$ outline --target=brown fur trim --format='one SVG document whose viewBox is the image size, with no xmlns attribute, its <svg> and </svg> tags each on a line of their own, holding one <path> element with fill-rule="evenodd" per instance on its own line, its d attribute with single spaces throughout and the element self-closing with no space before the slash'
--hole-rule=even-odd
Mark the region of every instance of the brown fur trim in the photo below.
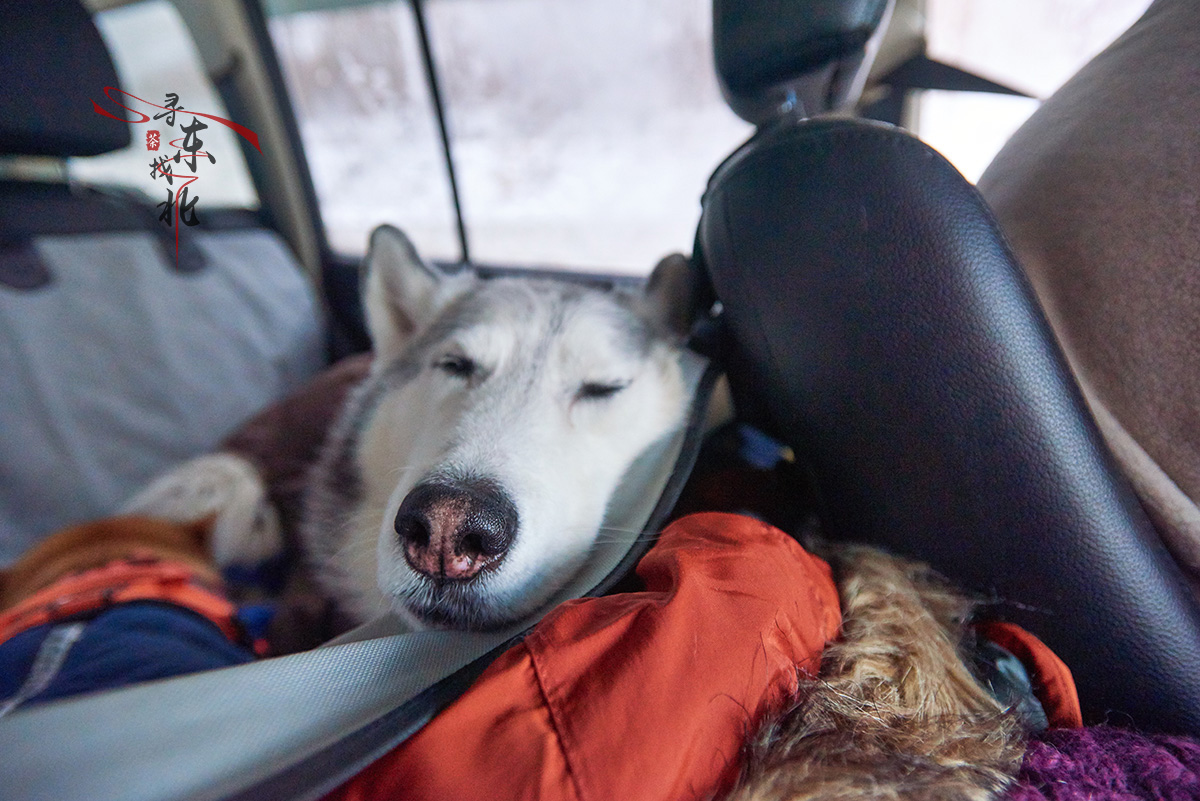
<svg viewBox="0 0 1200 801">
<path fill-rule="evenodd" d="M 0 610 L 12 607 L 63 578 L 125 558 L 134 553 L 150 553 L 161 559 L 185 564 L 205 581 L 215 585 L 222 583 L 219 571 L 213 565 L 206 546 L 213 523 L 212 516 L 188 523 L 178 523 L 137 515 L 126 515 L 106 518 L 66 528 L 48 537 L 24 553 L 20 559 L 1 573 Z"/>
<path fill-rule="evenodd" d="M 792 708 L 772 718 L 748 745 L 743 774 L 729 801 L 806 801 L 810 799 L 914 799 L 980 801 L 997 797 L 1013 780 L 1024 750 L 1024 735 L 1014 716 L 1006 713 L 974 679 L 958 654 L 970 603 L 926 567 L 865 546 L 823 546 L 816 550 L 833 565 L 837 577 L 844 615 L 841 638 L 827 648 L 818 680 L 803 680 Z"/>
</svg>

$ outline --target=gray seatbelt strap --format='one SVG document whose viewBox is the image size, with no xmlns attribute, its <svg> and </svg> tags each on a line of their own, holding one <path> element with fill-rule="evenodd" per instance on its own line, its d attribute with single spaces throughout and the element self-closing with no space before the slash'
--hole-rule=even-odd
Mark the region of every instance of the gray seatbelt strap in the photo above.
<svg viewBox="0 0 1200 801">
<path fill-rule="evenodd" d="M 26 680 L 14 695 L 0 703 L 0 718 L 5 716 L 25 702 L 35 697 L 48 688 L 60 671 L 73 645 L 78 641 L 86 626 L 86 622 L 74 622 L 57 626 L 50 631 L 40 646 Z"/>
</svg>

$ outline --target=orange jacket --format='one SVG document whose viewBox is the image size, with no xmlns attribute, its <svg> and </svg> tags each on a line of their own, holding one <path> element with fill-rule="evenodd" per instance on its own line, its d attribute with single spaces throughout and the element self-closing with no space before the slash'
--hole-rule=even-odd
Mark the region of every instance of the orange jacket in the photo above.
<svg viewBox="0 0 1200 801">
<path fill-rule="evenodd" d="M 828 565 L 778 530 L 751 518 L 710 512 L 686 517 L 667 528 L 638 567 L 645 591 L 569 602 L 551 612 L 522 643 L 507 651 L 483 673 L 470 690 L 417 733 L 329 796 L 340 801 L 415 799 L 466 801 L 525 798 L 570 801 L 658 801 L 709 798 L 728 788 L 738 774 L 741 744 L 767 713 L 782 706 L 797 688 L 797 670 L 815 673 L 824 644 L 836 635 L 840 622 L 838 598 Z"/>
</svg>

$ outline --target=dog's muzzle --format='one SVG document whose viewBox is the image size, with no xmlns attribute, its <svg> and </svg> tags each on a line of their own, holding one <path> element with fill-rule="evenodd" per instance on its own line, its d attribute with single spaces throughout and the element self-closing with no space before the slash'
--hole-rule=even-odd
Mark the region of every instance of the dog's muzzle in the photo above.
<svg viewBox="0 0 1200 801">
<path fill-rule="evenodd" d="M 518 527 L 517 509 L 502 488 L 492 481 L 477 479 L 461 481 L 435 480 L 419 484 L 410 491 L 399 508 L 394 525 L 405 559 L 413 570 L 435 581 L 467 581 L 500 564 L 514 541 Z"/>
</svg>

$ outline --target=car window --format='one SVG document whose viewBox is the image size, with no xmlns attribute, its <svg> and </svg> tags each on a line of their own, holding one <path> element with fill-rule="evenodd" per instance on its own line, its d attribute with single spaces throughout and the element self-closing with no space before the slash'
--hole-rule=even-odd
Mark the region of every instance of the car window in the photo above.
<svg viewBox="0 0 1200 801">
<path fill-rule="evenodd" d="M 205 73 L 198 52 L 182 18 L 168 0 L 147 0 L 95 14 L 94 18 L 117 69 L 122 90 L 152 103 L 165 106 L 168 93 L 178 95 L 178 106 L 226 118 L 230 116 Z M 68 176 L 88 183 L 114 185 L 143 192 L 154 201 L 165 200 L 164 180 L 155 181 L 151 174 L 151 160 L 172 151 L 168 142 L 184 137 L 180 127 L 189 119 L 182 113 L 171 128 L 164 119 L 132 126 L 133 142 L 124 150 L 92 157 L 67 159 Z M 200 199 L 196 208 L 226 207 L 257 208 L 258 198 L 234 133 L 220 125 L 210 125 L 203 132 L 203 148 L 215 161 L 202 161 L 191 196 Z M 156 111 L 113 92 L 113 101 L 122 101 L 131 108 L 153 115 Z M 107 109 L 120 111 L 114 102 L 105 99 L 99 86 L 95 100 Z M 147 134 L 155 130 L 159 139 L 158 150 L 149 149 Z"/>
<path fill-rule="evenodd" d="M 475 262 L 553 265 L 608 272 L 643 273 L 668 250 L 689 250 L 705 180 L 720 160 L 751 133 L 750 127 L 732 114 L 721 99 L 712 64 L 710 0 L 430 0 L 425 3 L 429 34 L 446 110 L 470 255 Z M 432 257 L 453 260 L 461 257 L 451 190 L 410 2 L 359 3 L 324 0 L 264 0 L 314 178 L 329 241 L 337 252 L 362 254 L 371 228 L 384 221 L 399 225 Z M 919 92 L 910 106 L 909 125 L 974 181 L 1004 142 L 1053 90 L 1137 17 L 1150 0 L 983 0 L 965 5 L 954 0 L 927 0 L 926 15 L 930 55 L 1035 95 L 1031 98 L 957 92 Z"/>
<path fill-rule="evenodd" d="M 723 104 L 712 65 L 710 0 L 456 0 L 425 3 L 429 34 L 444 96 L 471 258 L 482 263 L 541 264 L 609 272 L 646 273 L 667 251 L 690 250 L 707 175 L 752 131 Z M 287 14 L 287 1 L 268 3 L 271 30 L 294 103 L 330 241 L 336 251 L 362 253 L 372 227 L 385 220 L 403 227 L 426 254 L 451 260 L 460 257 L 451 196 L 411 6 L 402 1 Z"/>
<path fill-rule="evenodd" d="M 943 153 L 968 178 L 974 182 L 1014 131 L 1036 110 L 1040 103 L 1143 14 L 1151 0 L 971 0 L 925 0 L 926 31 L 929 56 L 1034 96 L 1030 98 L 980 93 L 929 91 L 918 93 L 911 125 L 921 138 Z"/>
</svg>

